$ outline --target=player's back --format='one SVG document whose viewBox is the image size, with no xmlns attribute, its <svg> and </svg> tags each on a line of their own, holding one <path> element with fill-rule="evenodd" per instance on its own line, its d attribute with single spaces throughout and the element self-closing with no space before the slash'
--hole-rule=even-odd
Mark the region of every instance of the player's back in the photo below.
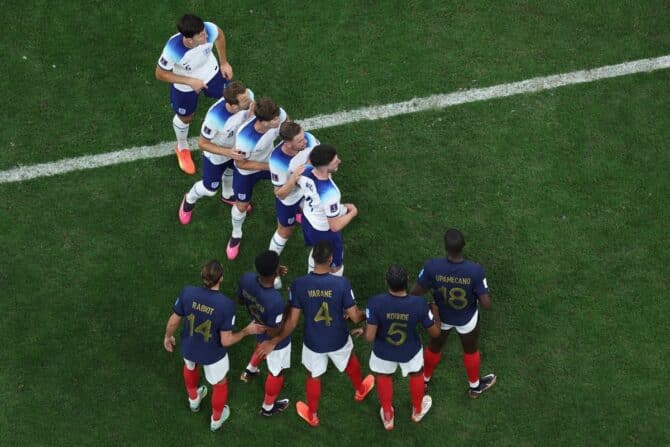
<svg viewBox="0 0 670 447">
<path fill-rule="evenodd" d="M 274 328 L 279 327 L 283 318 L 285 307 L 284 301 L 280 293 L 272 286 L 266 287 L 261 284 L 257 275 L 251 272 L 245 272 L 240 280 L 237 295 L 246 308 L 249 315 L 253 320 L 263 325 Z M 262 342 L 270 338 L 266 333 L 256 335 L 258 342 Z M 277 347 L 281 348 L 290 342 L 290 336 L 278 343 Z"/>
<path fill-rule="evenodd" d="M 218 292 L 203 287 L 187 286 L 183 290 L 173 307 L 174 312 L 185 318 L 181 339 L 181 349 L 184 357 L 196 363 L 209 364 L 216 362 L 226 355 L 227 349 L 220 342 L 220 332 L 233 329 L 235 314 L 235 305 L 229 298 Z"/>
<path fill-rule="evenodd" d="M 410 295 L 402 297 L 394 296 L 387 292 L 370 298 L 367 307 L 368 323 L 377 325 L 377 335 L 373 345 L 373 350 L 378 357 L 391 361 L 406 362 L 412 359 L 421 349 L 421 342 L 416 326 L 421 323 L 429 326 L 432 322 L 432 316 L 429 312 L 428 304 L 422 297 Z"/>
<path fill-rule="evenodd" d="M 428 261 L 419 275 L 418 281 L 425 288 L 431 289 L 434 299 L 440 310 L 441 321 L 451 325 L 462 325 L 467 323 L 477 310 L 477 296 L 488 292 L 483 266 L 468 260 L 460 262 L 453 262 L 446 258 L 436 258 Z"/>
<path fill-rule="evenodd" d="M 355 305 L 354 295 L 349 282 L 346 278 L 333 275 L 329 273 L 320 274 L 312 272 L 293 281 L 290 290 L 290 302 L 293 307 L 302 309 L 304 316 L 304 343 L 311 350 L 317 352 L 330 352 L 341 348 L 347 341 L 349 335 L 347 321 L 344 317 L 346 310 Z"/>
</svg>

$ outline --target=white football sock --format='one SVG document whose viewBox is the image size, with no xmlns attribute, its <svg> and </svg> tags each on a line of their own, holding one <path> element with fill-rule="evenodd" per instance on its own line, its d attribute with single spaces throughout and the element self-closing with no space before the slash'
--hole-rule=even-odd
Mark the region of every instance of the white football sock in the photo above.
<svg viewBox="0 0 670 447">
<path fill-rule="evenodd" d="M 330 273 L 336 276 L 343 276 L 344 266 L 342 266 L 344 265 L 340 266 L 339 270 L 335 271 Z"/>
<path fill-rule="evenodd" d="M 269 249 L 270 250 L 274 251 L 278 254 L 281 255 L 282 252 L 288 239 L 286 239 L 279 235 L 280 234 L 276 231 L 273 235 L 270 242 Z"/>
<path fill-rule="evenodd" d="M 232 238 L 242 238 L 242 227 L 244 222 L 246 218 L 247 213 L 239 211 L 238 206 L 233 205 L 231 210 L 232 232 Z"/>
<path fill-rule="evenodd" d="M 308 273 L 310 273 L 314 271 L 315 265 L 314 260 L 312 256 L 313 252 L 313 249 L 311 249 L 308 258 Z"/>
<path fill-rule="evenodd" d="M 222 176 L 222 187 L 221 192 L 223 198 L 230 199 L 234 195 L 233 186 L 233 169 L 227 168 L 224 172 Z"/>
<path fill-rule="evenodd" d="M 216 193 L 216 191 L 211 191 L 207 189 L 204 185 L 202 181 L 197 181 L 192 187 L 189 191 L 186 196 L 186 201 L 190 204 L 194 204 L 201 198 L 207 196 L 214 196 Z"/>
<path fill-rule="evenodd" d="M 177 146 L 179 150 L 188 149 L 188 136 L 189 124 L 182 122 L 180 118 L 175 114 L 173 118 L 173 129 L 174 129 L 177 141 Z"/>
</svg>

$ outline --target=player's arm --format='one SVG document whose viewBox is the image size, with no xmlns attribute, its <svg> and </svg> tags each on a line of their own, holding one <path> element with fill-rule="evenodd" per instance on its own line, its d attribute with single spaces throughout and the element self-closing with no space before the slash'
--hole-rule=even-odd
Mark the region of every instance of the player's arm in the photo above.
<svg viewBox="0 0 670 447">
<path fill-rule="evenodd" d="M 175 341 L 174 334 L 181 321 L 182 317 L 173 312 L 169 318 L 166 327 L 164 338 L 164 348 L 169 352 L 173 352 Z"/>
<path fill-rule="evenodd" d="M 197 78 L 179 75 L 176 74 L 171 71 L 164 69 L 157 65 L 155 71 L 155 76 L 157 80 L 168 83 L 174 84 L 176 83 L 188 85 L 197 92 L 199 92 L 204 88 L 208 88 L 205 82 Z"/>
<path fill-rule="evenodd" d="M 260 162 L 246 159 L 236 160 L 236 166 L 240 169 L 250 170 L 263 171 L 269 171 L 269 164 L 266 162 Z"/>
<path fill-rule="evenodd" d="M 284 320 L 279 331 L 274 335 L 272 339 L 266 341 L 260 344 L 256 351 L 256 353 L 264 357 L 274 350 L 275 346 L 282 340 L 292 333 L 298 323 L 301 312 L 301 308 L 291 307 L 287 317 Z"/>
<path fill-rule="evenodd" d="M 281 200 L 285 199 L 293 190 L 298 182 L 301 176 L 304 171 L 304 165 L 300 165 L 295 171 L 291 173 L 286 182 L 280 187 L 276 186 L 274 188 L 275 196 Z"/>
<path fill-rule="evenodd" d="M 366 313 L 360 309 L 355 305 L 346 309 L 345 314 L 345 318 L 347 318 L 356 324 L 366 319 Z"/>
<path fill-rule="evenodd" d="M 365 329 L 364 336 L 366 340 L 367 341 L 371 343 L 375 340 L 377 333 L 378 327 L 379 326 L 372 324 L 367 323 Z"/>
<path fill-rule="evenodd" d="M 222 345 L 226 347 L 232 346 L 241 340 L 245 337 L 249 335 L 253 335 L 263 333 L 266 329 L 266 327 L 258 323 L 252 322 L 240 331 L 236 332 L 230 331 L 220 331 L 220 340 Z"/>
<path fill-rule="evenodd" d="M 352 219 L 358 215 L 358 211 L 355 205 L 351 204 L 342 204 L 348 210 L 345 214 L 335 217 L 328 217 L 328 221 L 330 230 L 334 232 L 339 232 L 350 223 Z"/>
<path fill-rule="evenodd" d="M 434 324 L 426 329 L 428 333 L 431 338 L 437 338 L 441 333 L 441 327 L 440 323 L 436 317 Z"/>
<path fill-rule="evenodd" d="M 478 295 L 478 300 L 479 304 L 483 309 L 487 310 L 491 310 L 492 308 L 492 301 L 490 296 L 491 295 L 487 293 L 479 296 Z"/>
<path fill-rule="evenodd" d="M 198 140 L 198 145 L 200 149 L 211 153 L 226 156 L 230 158 L 235 160 L 239 160 L 243 159 L 243 156 L 232 148 L 221 146 L 215 144 L 210 140 L 201 135 Z"/>
<path fill-rule="evenodd" d="M 226 42 L 225 36 L 221 28 L 218 28 L 218 33 L 217 37 L 214 42 L 217 52 L 219 58 L 220 68 L 223 75 L 226 79 L 231 80 L 233 77 L 233 72 L 232 68 L 227 59 Z"/>
</svg>

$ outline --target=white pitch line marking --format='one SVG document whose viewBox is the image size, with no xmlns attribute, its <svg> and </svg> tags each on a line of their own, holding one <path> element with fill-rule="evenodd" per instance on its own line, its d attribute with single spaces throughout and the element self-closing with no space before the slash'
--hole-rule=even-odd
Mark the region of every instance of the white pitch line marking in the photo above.
<svg viewBox="0 0 670 447">
<path fill-rule="evenodd" d="M 375 120 L 435 109 L 441 109 L 456 105 L 553 89 L 564 86 L 592 82 L 599 80 L 670 68 L 670 54 L 656 58 L 644 59 L 619 64 L 543 77 L 538 77 L 522 81 L 466 90 L 445 94 L 438 94 L 402 102 L 364 108 L 311 117 L 299 121 L 306 130 L 316 130 L 359 122 L 365 120 Z M 0 184 L 16 182 L 62 174 L 70 172 L 165 156 L 173 153 L 174 142 L 164 142 L 156 145 L 135 147 L 119 151 L 77 157 L 53 162 L 22 166 L 0 172 Z M 197 147 L 197 140 L 192 138 L 189 142 L 192 148 Z"/>
</svg>

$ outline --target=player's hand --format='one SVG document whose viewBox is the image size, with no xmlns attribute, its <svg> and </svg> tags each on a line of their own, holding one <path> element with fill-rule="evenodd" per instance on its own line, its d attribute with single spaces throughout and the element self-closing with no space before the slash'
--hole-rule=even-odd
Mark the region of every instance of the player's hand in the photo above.
<svg viewBox="0 0 670 447">
<path fill-rule="evenodd" d="M 167 337 L 167 335 L 164 339 L 164 348 L 169 352 L 173 352 L 175 344 L 175 340 L 174 336 Z"/>
<path fill-rule="evenodd" d="M 279 265 L 277 272 L 279 276 L 283 277 L 284 276 L 288 273 L 288 267 L 284 265 Z"/>
<path fill-rule="evenodd" d="M 195 78 L 190 78 L 192 79 L 189 85 L 190 85 L 193 90 L 197 93 L 199 94 L 202 89 L 207 89 L 207 84 L 203 81 L 199 79 Z"/>
<path fill-rule="evenodd" d="M 244 153 L 239 151 L 235 149 L 232 149 L 231 152 L 230 158 L 233 160 L 243 160 L 246 158 L 245 157 Z"/>
<path fill-rule="evenodd" d="M 345 204 L 344 205 L 344 206 L 347 210 L 348 213 L 352 213 L 354 217 L 357 216 L 358 212 L 358 211 L 357 207 L 353 204 L 349 203 Z"/>
<path fill-rule="evenodd" d="M 224 78 L 228 80 L 232 80 L 233 76 L 233 70 L 231 66 L 228 62 L 223 62 L 225 63 L 220 64 L 220 69 Z"/>
<path fill-rule="evenodd" d="M 355 337 L 359 337 L 364 333 L 364 329 L 361 327 L 357 327 L 359 328 L 355 328 L 350 331 L 350 335 L 354 336 Z"/>
<path fill-rule="evenodd" d="M 303 173 L 305 169 L 305 165 L 303 164 L 299 166 L 292 172 L 291 176 L 293 183 L 297 183 Z"/>
<path fill-rule="evenodd" d="M 271 353 L 274 349 L 276 345 L 275 343 L 274 343 L 270 340 L 266 340 L 259 345 L 256 350 L 256 354 L 262 358 L 264 358 Z"/>
<path fill-rule="evenodd" d="M 263 333 L 267 330 L 266 326 L 259 324 L 255 322 L 252 322 L 245 328 L 248 335 L 255 335 Z"/>
</svg>

